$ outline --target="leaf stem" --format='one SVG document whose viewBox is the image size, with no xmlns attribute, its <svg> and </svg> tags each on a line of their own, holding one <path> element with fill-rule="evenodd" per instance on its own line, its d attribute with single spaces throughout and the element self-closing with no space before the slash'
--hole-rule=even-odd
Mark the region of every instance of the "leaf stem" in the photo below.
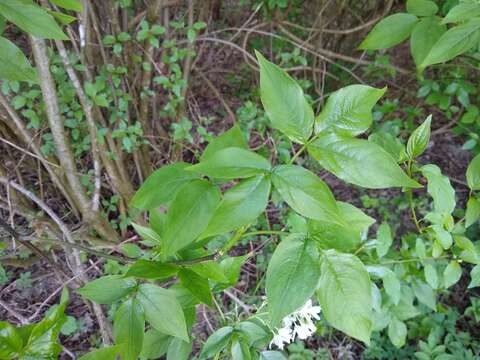
<svg viewBox="0 0 480 360">
<path fill-rule="evenodd" d="M 417 217 L 413 200 L 413 190 L 410 188 L 406 190 L 407 198 L 409 203 L 409 207 L 411 212 L 412 218 L 419 233 L 422 234 L 423 230 L 419 222 Z M 407 174 L 411 179 L 412 175 L 412 160 L 411 157 L 408 161 L 407 166 Z"/>
</svg>

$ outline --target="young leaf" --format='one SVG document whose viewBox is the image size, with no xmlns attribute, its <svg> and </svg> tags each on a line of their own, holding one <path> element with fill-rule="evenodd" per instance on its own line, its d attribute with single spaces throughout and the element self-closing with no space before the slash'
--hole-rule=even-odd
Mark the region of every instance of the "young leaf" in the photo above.
<svg viewBox="0 0 480 360">
<path fill-rule="evenodd" d="M 140 284 L 137 298 L 141 305 L 143 306 L 146 320 L 157 330 L 163 333 L 189 341 L 184 313 L 180 304 L 175 295 L 175 293 L 170 290 L 162 288 L 158 286 L 150 284 Z"/>
<path fill-rule="evenodd" d="M 329 96 L 326 103 L 321 112 L 315 119 L 315 132 L 317 133 L 329 129 L 341 134 L 355 136 L 364 132 L 369 128 L 372 122 L 372 108 L 386 91 L 386 87 L 382 89 L 379 89 L 364 85 L 350 85 L 336 91 Z"/>
<path fill-rule="evenodd" d="M 248 145 L 238 125 L 235 125 L 227 131 L 212 140 L 207 146 L 203 152 L 202 156 L 200 157 L 200 161 L 204 161 L 211 157 L 212 155 L 221 150 L 232 147 L 248 150 Z"/>
<path fill-rule="evenodd" d="M 390 322 L 388 328 L 388 335 L 390 340 L 395 347 L 399 348 L 405 345 L 407 333 L 407 328 L 404 322 L 401 321 L 395 318 L 393 318 Z"/>
<path fill-rule="evenodd" d="M 458 262 L 456 261 L 450 261 L 450 262 L 445 269 L 443 274 L 444 280 L 444 285 L 446 289 L 447 289 L 457 283 L 460 279 L 462 274 L 462 270 Z"/>
<path fill-rule="evenodd" d="M 450 183 L 450 179 L 442 174 L 440 169 L 437 165 L 429 164 L 422 167 L 421 170 L 422 174 L 427 178 L 428 182 L 427 190 L 433 199 L 435 211 L 442 214 L 451 214 L 455 208 L 456 203 L 455 198 L 455 192 Z"/>
<path fill-rule="evenodd" d="M 177 195 L 169 208 L 165 222 L 165 228 L 162 237 L 164 244 L 163 253 L 165 257 L 172 255 L 179 250 L 190 244 L 203 232 L 211 218 L 220 200 L 220 194 L 217 188 L 203 180 L 196 180 L 186 185 Z"/>
<path fill-rule="evenodd" d="M 435 15 L 438 11 L 438 7 L 435 3 L 435 2 L 428 0 L 407 0 L 406 7 L 408 13 L 418 16 L 431 16 Z"/>
<path fill-rule="evenodd" d="M 372 307 L 371 284 L 369 276 L 362 262 L 354 255 L 338 253 L 331 250 L 324 253 L 321 262 L 321 275 L 317 295 L 322 308 L 322 312 L 328 322 L 334 327 L 350 336 L 362 341 L 368 345 L 370 342 L 370 336 L 372 329 L 371 313 Z"/>
<path fill-rule="evenodd" d="M 475 265 L 477 266 L 474 266 L 470 273 L 471 280 L 468 286 L 468 288 L 471 288 L 480 286 L 480 265 Z"/>
<path fill-rule="evenodd" d="M 337 223 L 341 225 L 344 221 L 341 216 L 334 197 L 329 188 L 318 176 L 302 167 L 294 165 L 280 165 L 274 168 L 272 175 L 273 184 L 282 197 L 285 202 L 294 210 L 305 217 L 322 221 Z"/>
<path fill-rule="evenodd" d="M 421 19 L 419 23 L 415 25 L 410 38 L 410 47 L 411 53 L 417 68 L 419 68 L 434 45 L 438 40 L 447 30 L 446 26 L 441 24 L 441 20 L 439 17 L 433 16 Z"/>
<path fill-rule="evenodd" d="M 33 3 L 26 3 L 21 0 L 2 0 L 0 3 L 0 14 L 8 20 L 13 23 L 26 32 L 39 38 L 68 40 L 68 38 L 63 32 L 51 15 L 50 15 L 39 6 L 38 6 Z"/>
<path fill-rule="evenodd" d="M 320 275 L 320 270 L 318 261 L 319 255 L 314 242 L 306 237 L 302 234 L 292 234 L 286 238 L 278 245 L 273 254 L 267 269 L 266 278 L 266 292 L 270 317 L 272 326 L 276 326 L 283 318 L 304 305 L 307 300 L 312 296 L 315 291 Z"/>
<path fill-rule="evenodd" d="M 478 154 L 469 164 L 467 168 L 466 177 L 468 185 L 471 190 L 480 190 L 480 154 Z"/>
<path fill-rule="evenodd" d="M 184 287 L 199 301 L 210 306 L 213 306 L 212 295 L 209 284 L 208 280 L 202 277 L 196 273 L 190 270 L 181 269 L 178 274 L 180 281 L 181 285 Z"/>
<path fill-rule="evenodd" d="M 480 219 L 480 201 L 474 197 L 470 197 L 467 202 L 465 218 L 465 227 L 467 228 L 472 225 Z"/>
<path fill-rule="evenodd" d="M 118 354 L 122 351 L 123 347 L 123 345 L 116 345 L 114 346 L 109 346 L 96 350 L 90 352 L 80 357 L 79 360 L 114 360 L 117 358 L 117 354 Z"/>
<path fill-rule="evenodd" d="M 379 227 L 377 231 L 376 251 L 379 258 L 380 258 L 386 255 L 393 241 L 392 236 L 391 229 L 388 223 L 382 223 Z"/>
<path fill-rule="evenodd" d="M 459 4 L 450 9 L 450 10 L 444 18 L 442 22 L 443 24 L 463 22 L 480 15 L 480 4 L 476 2 L 460 2 Z"/>
<path fill-rule="evenodd" d="M 143 346 L 145 322 L 145 316 L 143 307 L 134 297 L 124 302 L 118 309 L 115 315 L 113 326 L 113 333 L 115 340 L 115 344 L 123 344 L 122 353 L 122 360 L 137 360 Z"/>
<path fill-rule="evenodd" d="M 267 172 L 271 169 L 271 165 L 269 161 L 263 157 L 246 149 L 231 147 L 216 152 L 205 160 L 188 168 L 188 171 L 202 174 L 213 178 L 224 179 L 231 179 L 252 177 Z"/>
<path fill-rule="evenodd" d="M 412 159 L 413 159 L 422 154 L 427 147 L 430 137 L 430 130 L 431 120 L 432 116 L 430 114 L 425 121 L 417 128 L 413 132 L 409 138 L 407 144 L 407 149 L 406 147 L 407 155 Z"/>
<path fill-rule="evenodd" d="M 83 287 L 77 290 L 79 294 L 88 299 L 100 304 L 111 304 L 132 292 L 138 286 L 134 278 L 125 278 L 119 275 L 107 275 L 99 278 L 88 283 Z"/>
<path fill-rule="evenodd" d="M 205 238 L 211 236 L 228 232 L 250 224 L 255 221 L 260 214 L 264 211 L 267 205 L 271 187 L 269 178 L 263 175 L 244 180 L 237 185 L 228 190 L 224 195 L 207 227 L 200 237 Z"/>
<path fill-rule="evenodd" d="M 479 42 L 480 38 L 480 18 L 475 18 L 462 25 L 456 26 L 450 29 L 441 36 L 432 48 L 420 66 L 422 68 L 435 64 L 445 62 L 469 50 Z"/>
<path fill-rule="evenodd" d="M 150 210 L 158 207 L 173 199 L 180 187 L 189 182 L 198 178 L 197 174 L 191 172 L 185 171 L 185 168 L 190 166 L 190 164 L 180 162 L 170 165 L 164 166 L 150 175 L 135 194 L 130 203 L 131 206 L 141 209 Z"/>
<path fill-rule="evenodd" d="M 31 65 L 21 50 L 17 46 L 7 39 L 0 36 L 0 79 L 4 79 L 14 81 L 28 81 L 37 82 L 38 80 L 36 71 Z"/>
<path fill-rule="evenodd" d="M 389 16 L 383 19 L 378 23 L 374 27 L 368 35 L 359 46 L 360 49 L 371 50 L 385 49 L 401 43 L 408 38 L 418 20 L 418 19 L 415 15 L 404 13 L 398 13 Z"/>
<path fill-rule="evenodd" d="M 346 137 L 334 134 L 328 134 L 322 135 L 308 146 L 309 153 L 327 170 L 331 172 L 344 181 L 367 188 L 376 189 L 392 187 L 421 187 L 418 183 L 406 175 L 391 156 L 379 146 L 366 140 Z"/>
<path fill-rule="evenodd" d="M 203 347 L 200 355 L 200 359 L 207 359 L 212 357 L 226 348 L 232 336 L 234 330 L 232 326 L 227 326 L 219 329 L 209 336 Z"/>
<path fill-rule="evenodd" d="M 307 103 L 302 89 L 288 74 L 276 65 L 268 61 L 256 50 L 256 54 L 260 67 L 260 84 L 261 100 L 266 113 L 270 120 L 272 127 L 282 132 L 293 141 L 300 143 L 305 143 L 309 138 L 313 129 L 314 115 L 311 106 Z"/>
</svg>

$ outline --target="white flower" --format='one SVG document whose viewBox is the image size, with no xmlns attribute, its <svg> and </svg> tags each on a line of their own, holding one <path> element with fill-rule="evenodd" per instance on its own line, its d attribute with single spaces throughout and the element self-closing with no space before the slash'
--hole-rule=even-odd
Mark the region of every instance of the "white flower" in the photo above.
<svg viewBox="0 0 480 360">
<path fill-rule="evenodd" d="M 316 329 L 315 325 L 313 323 L 310 319 L 302 319 L 299 324 L 295 325 L 294 331 L 298 337 L 299 339 L 304 340 L 306 339 L 315 333 Z"/>
<path fill-rule="evenodd" d="M 319 313 L 320 315 L 321 307 L 319 306 L 312 306 L 312 302 L 310 298 L 303 307 L 296 311 L 301 317 L 306 318 L 313 318 L 317 320 L 321 319 L 320 318 Z"/>
<path fill-rule="evenodd" d="M 279 329 L 277 334 L 275 334 L 269 345 L 271 349 L 272 344 L 275 344 L 279 349 L 283 350 L 284 346 L 284 344 L 288 344 L 289 343 L 293 340 L 294 336 L 292 332 L 291 328 L 288 328 L 284 327 L 286 328 L 281 328 Z"/>
</svg>

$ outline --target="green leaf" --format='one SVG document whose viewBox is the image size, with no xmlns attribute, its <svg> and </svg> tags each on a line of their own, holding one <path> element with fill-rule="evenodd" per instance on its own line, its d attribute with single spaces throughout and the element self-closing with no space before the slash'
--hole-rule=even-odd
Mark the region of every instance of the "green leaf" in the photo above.
<svg viewBox="0 0 480 360">
<path fill-rule="evenodd" d="M 21 351 L 23 347 L 23 341 L 21 337 L 16 328 L 7 322 L 1 321 L 0 324 L 0 359 L 13 359 L 17 358 Z"/>
<path fill-rule="evenodd" d="M 76 0 L 51 0 L 51 2 L 60 7 L 67 10 L 70 10 L 78 12 L 82 12 L 83 8 L 82 4 L 80 1 Z"/>
<path fill-rule="evenodd" d="M 379 89 L 364 85 L 350 85 L 336 91 L 329 96 L 326 103 L 321 112 L 315 119 L 315 132 L 317 133 L 329 129 L 341 134 L 355 136 L 364 132 L 369 128 L 373 120 L 372 113 L 372 108 L 384 94 L 387 88 Z"/>
<path fill-rule="evenodd" d="M 104 276 L 88 283 L 83 287 L 77 290 L 79 294 L 88 299 L 100 304 L 111 304 L 132 292 L 137 286 L 135 279 L 131 278 L 125 278 L 120 275 L 107 275 L 109 276 Z"/>
<path fill-rule="evenodd" d="M 309 153 L 327 170 L 331 172 L 341 179 L 349 183 L 355 184 L 362 187 L 375 189 L 393 187 L 421 187 L 418 183 L 407 176 L 397 164 L 395 159 L 388 153 L 379 146 L 366 140 L 346 137 L 334 134 L 327 134 L 322 135 L 308 146 Z"/>
<path fill-rule="evenodd" d="M 248 342 L 249 346 L 257 348 L 261 348 L 266 346 L 271 338 L 271 331 L 262 322 L 257 319 L 250 319 L 252 320 L 243 321 L 239 323 L 235 326 L 235 330 L 245 337 Z"/>
<path fill-rule="evenodd" d="M 271 165 L 269 161 L 263 157 L 255 153 L 245 149 L 232 147 L 217 151 L 205 160 L 186 169 L 190 171 L 202 174 L 213 178 L 224 179 L 246 178 L 258 175 L 270 171 Z"/>
<path fill-rule="evenodd" d="M 135 194 L 130 203 L 130 205 L 140 209 L 154 209 L 164 204 L 173 199 L 180 187 L 189 182 L 199 177 L 197 175 L 191 172 L 185 171 L 185 168 L 190 166 L 190 164 L 180 162 L 170 165 L 164 166 L 153 173 L 147 178 L 140 188 Z"/>
<path fill-rule="evenodd" d="M 425 278 L 428 284 L 434 289 L 438 289 L 439 284 L 439 280 L 437 271 L 435 266 L 431 264 L 427 264 L 424 268 L 424 272 Z"/>
<path fill-rule="evenodd" d="M 427 284 L 421 281 L 417 280 L 413 285 L 413 290 L 415 295 L 421 303 L 425 304 L 428 307 L 434 311 L 436 311 L 436 297 L 434 292 L 432 288 Z"/>
<path fill-rule="evenodd" d="M 468 286 L 468 288 L 471 288 L 480 286 L 480 265 L 475 265 L 477 266 L 474 266 L 470 273 L 471 280 Z"/>
<path fill-rule="evenodd" d="M 283 353 L 279 351 L 262 351 L 260 355 L 260 360 L 287 360 L 287 359 Z"/>
<path fill-rule="evenodd" d="M 150 284 L 140 284 L 137 296 L 138 300 L 144 308 L 146 320 L 157 330 L 165 334 L 171 335 L 187 341 L 189 341 L 184 313 L 180 304 L 175 295 L 175 293 L 170 290 L 162 288 L 158 286 Z"/>
<path fill-rule="evenodd" d="M 249 179 L 246 179 L 228 190 L 224 195 L 207 227 L 200 237 L 203 238 L 228 232 L 253 223 L 257 218 L 265 209 L 267 205 L 271 186 L 269 178 L 263 175 L 260 175 Z"/>
<path fill-rule="evenodd" d="M 369 346 L 372 327 L 371 315 L 372 305 L 371 284 L 369 276 L 362 262 L 354 255 L 338 253 L 331 250 L 324 253 L 321 262 L 321 275 L 317 295 L 322 308 L 322 312 L 328 322 L 337 329 L 356 339 L 360 340 Z"/>
<path fill-rule="evenodd" d="M 409 138 L 407 144 L 407 149 L 406 147 L 407 155 L 412 159 L 413 159 L 422 154 L 427 147 L 430 137 L 430 130 L 431 120 L 432 116 L 430 114 L 425 121 L 417 128 L 413 132 Z"/>
<path fill-rule="evenodd" d="M 157 359 L 167 353 L 170 343 L 173 337 L 162 333 L 152 328 L 145 333 L 142 351 L 140 355 L 141 359 Z"/>
<path fill-rule="evenodd" d="M 231 356 L 232 360 L 251 360 L 252 358 L 250 353 L 250 349 L 248 345 L 245 340 L 241 337 L 238 337 L 233 339 L 231 347 Z"/>
<path fill-rule="evenodd" d="M 467 228 L 472 225 L 480 219 L 480 201 L 474 197 L 470 197 L 467 202 L 466 208 L 465 221 L 465 227 Z"/>
<path fill-rule="evenodd" d="M 200 359 L 205 359 L 210 358 L 221 352 L 229 343 L 233 333 L 234 328 L 230 326 L 226 326 L 221 328 L 217 330 L 209 336 L 203 347 L 200 355 Z"/>
<path fill-rule="evenodd" d="M 429 164 L 422 167 L 421 170 L 423 176 L 427 178 L 428 182 L 427 191 L 433 199 L 435 211 L 442 214 L 451 214 L 455 208 L 456 203 L 455 198 L 455 192 L 450 183 L 450 179 L 442 174 L 440 169 L 437 165 Z"/>
<path fill-rule="evenodd" d="M 178 274 L 180 281 L 181 285 L 184 287 L 199 301 L 210 306 L 213 306 L 212 295 L 210 288 L 209 283 L 207 279 L 202 277 L 196 273 L 190 270 L 181 269 Z"/>
<path fill-rule="evenodd" d="M 54 18 L 58 20 L 61 24 L 66 25 L 67 25 L 77 20 L 75 17 L 59 12 L 48 10 L 47 9 L 48 14 L 52 15 Z"/>
<path fill-rule="evenodd" d="M 203 180 L 195 180 L 185 186 L 177 195 L 169 208 L 165 222 L 165 228 L 162 235 L 164 243 L 163 253 L 165 257 L 171 255 L 193 242 L 206 228 L 220 200 L 220 194 L 217 188 Z"/>
<path fill-rule="evenodd" d="M 314 294 L 320 275 L 320 270 L 318 262 L 319 255 L 314 242 L 306 237 L 302 234 L 292 234 L 286 238 L 278 245 L 273 254 L 267 269 L 266 278 L 266 292 L 270 317 L 272 326 L 276 326 L 283 318 L 304 305 L 307 300 Z"/>
<path fill-rule="evenodd" d="M 401 160 L 404 155 L 405 151 L 404 146 L 400 140 L 391 133 L 380 130 L 369 134 L 368 141 L 372 142 L 380 146 L 386 151 L 398 162 Z"/>
<path fill-rule="evenodd" d="M 220 282 L 224 282 L 228 281 L 228 280 L 221 265 L 212 260 L 206 261 L 184 266 L 202 277 L 215 281 Z"/>
<path fill-rule="evenodd" d="M 154 229 L 147 227 L 142 226 L 132 222 L 131 224 L 137 233 L 138 234 L 145 240 L 149 241 L 157 245 L 161 245 L 162 244 L 162 240 L 160 236 Z"/>
<path fill-rule="evenodd" d="M 423 62 L 434 45 L 438 40 L 447 30 L 446 26 L 441 24 L 441 18 L 434 16 L 419 20 L 421 21 L 417 24 L 416 24 L 412 32 L 410 42 L 410 47 L 411 53 L 417 68 L 420 68 Z"/>
<path fill-rule="evenodd" d="M 450 10 L 444 18 L 442 22 L 443 24 L 463 22 L 468 20 L 474 17 L 480 16 L 480 5 L 476 2 L 462 2 L 457 5 L 450 9 Z"/>
<path fill-rule="evenodd" d="M 357 248 L 361 242 L 362 236 L 366 233 L 368 229 L 376 220 L 366 215 L 359 209 L 349 203 L 341 202 L 337 202 L 340 213 L 346 224 L 340 225 L 334 223 L 309 220 L 308 225 L 308 230 L 311 238 L 317 242 L 322 249 L 335 249 L 341 251 L 351 251 Z"/>
<path fill-rule="evenodd" d="M 376 251 L 379 258 L 380 258 L 386 255 L 393 241 L 391 230 L 390 226 L 386 223 L 382 223 L 379 227 L 377 231 Z"/>
<path fill-rule="evenodd" d="M 266 113 L 270 120 L 272 127 L 282 132 L 293 141 L 300 143 L 305 143 L 309 138 L 313 129 L 314 117 L 313 110 L 306 100 L 302 88 L 284 71 L 276 65 L 268 61 L 257 51 L 255 51 L 260 67 L 260 86 L 261 100 Z"/>
<path fill-rule="evenodd" d="M 221 150 L 232 147 L 248 150 L 248 145 L 238 125 L 235 125 L 227 131 L 212 140 L 208 145 L 203 152 L 202 156 L 200 157 L 200 161 L 204 161 L 211 157 L 212 155 Z"/>
<path fill-rule="evenodd" d="M 166 279 L 174 276 L 178 271 L 178 267 L 174 265 L 164 263 L 157 261 L 151 261 L 140 259 L 130 266 L 125 276 L 128 277 L 135 277 L 143 279 L 150 279 L 154 280 L 161 279 Z"/>
<path fill-rule="evenodd" d="M 295 165 L 280 165 L 274 168 L 272 175 L 273 184 L 285 202 L 294 210 L 305 217 L 322 221 L 331 222 L 339 224 L 344 224 L 342 219 L 334 197 L 329 188 L 318 176 L 302 167 Z"/>
<path fill-rule="evenodd" d="M 407 332 L 407 328 L 404 322 L 401 321 L 395 318 L 393 318 L 390 322 L 388 328 L 388 335 L 390 340 L 395 347 L 399 348 L 404 346 L 406 341 Z"/>
<path fill-rule="evenodd" d="M 462 25 L 456 26 L 450 29 L 442 35 L 432 48 L 421 65 L 420 64 L 421 69 L 434 64 L 442 63 L 452 59 L 457 56 L 469 50 L 476 45 L 477 45 L 480 39 L 480 18 L 475 18 Z"/>
<path fill-rule="evenodd" d="M 51 15 L 50 15 L 40 7 L 31 3 L 26 3 L 21 0 L 2 0 L 0 3 L 0 14 L 8 20 L 16 25 L 23 30 L 30 34 L 40 38 L 68 40 L 68 38 L 57 24 Z"/>
<path fill-rule="evenodd" d="M 116 344 L 123 344 L 122 353 L 122 360 L 137 360 L 143 346 L 145 323 L 145 318 L 144 309 L 137 299 L 131 298 L 124 302 L 118 309 L 115 314 L 113 326 L 113 333 Z"/>
<path fill-rule="evenodd" d="M 384 287 L 386 292 L 390 298 L 394 305 L 398 305 L 400 301 L 401 297 L 401 285 L 396 275 L 393 271 L 389 271 L 382 277 Z"/>
<path fill-rule="evenodd" d="M 435 2 L 428 0 L 407 0 L 406 7 L 408 13 L 418 16 L 431 16 L 435 15 L 438 11 L 438 7 L 435 3 Z"/>
<path fill-rule="evenodd" d="M 117 358 L 117 354 L 119 354 L 123 349 L 123 345 L 116 345 L 114 346 L 110 346 L 106 347 L 96 350 L 90 352 L 80 357 L 79 360 L 114 360 Z"/>
<path fill-rule="evenodd" d="M 170 343 L 168 349 L 167 353 L 166 360 L 188 360 L 190 354 L 192 350 L 192 343 L 184 341 L 178 338 L 173 338 Z"/>
<path fill-rule="evenodd" d="M 359 46 L 360 49 L 370 50 L 385 49 L 401 43 L 408 38 L 412 31 L 414 26 L 418 22 L 418 18 L 414 15 L 403 13 L 396 13 L 385 18 L 375 25 L 374 27 L 368 35 Z"/>
<path fill-rule="evenodd" d="M 456 261 L 450 261 L 446 268 L 445 269 L 443 274 L 444 282 L 444 287 L 447 289 L 457 283 L 460 279 L 462 274 L 462 270 L 458 262 Z"/>
<path fill-rule="evenodd" d="M 14 44 L 4 37 L 0 37 L 0 79 L 15 81 L 28 81 L 37 82 L 38 80 L 36 71 L 31 65 L 21 50 Z"/>
<path fill-rule="evenodd" d="M 467 168 L 466 175 L 467 182 L 470 189 L 473 190 L 480 190 L 480 154 L 478 154 L 469 164 Z"/>
</svg>

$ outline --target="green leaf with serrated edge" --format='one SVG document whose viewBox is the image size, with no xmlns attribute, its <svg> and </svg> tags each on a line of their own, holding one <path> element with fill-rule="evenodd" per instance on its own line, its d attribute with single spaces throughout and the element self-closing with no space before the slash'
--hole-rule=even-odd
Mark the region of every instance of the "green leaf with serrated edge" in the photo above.
<svg viewBox="0 0 480 360">
<path fill-rule="evenodd" d="M 248 345 L 244 339 L 245 338 L 239 337 L 234 337 L 232 341 L 231 348 L 231 356 L 232 360 L 250 360 L 252 359 L 249 346 Z"/>
<path fill-rule="evenodd" d="M 125 275 L 127 277 L 134 277 L 144 279 L 167 279 L 171 277 L 175 276 L 179 269 L 177 266 L 171 264 L 163 263 L 159 261 L 152 261 L 141 259 L 131 265 Z"/>
<path fill-rule="evenodd" d="M 386 87 L 382 89 L 379 89 L 364 85 L 350 85 L 336 91 L 329 96 L 326 103 L 321 112 L 315 119 L 315 133 L 329 129 L 341 134 L 355 136 L 364 132 L 369 128 L 372 123 L 372 108 L 386 91 Z"/>
<path fill-rule="evenodd" d="M 442 22 L 443 24 L 464 22 L 474 17 L 480 16 L 480 4 L 475 2 L 462 2 L 450 9 L 446 16 L 444 18 Z"/>
<path fill-rule="evenodd" d="M 264 108 L 273 128 L 277 129 L 283 133 L 293 141 L 300 143 L 305 143 L 309 138 L 313 130 L 314 116 L 311 106 L 307 103 L 302 88 L 283 70 L 276 65 L 268 61 L 257 51 L 255 51 L 260 67 L 260 86 L 261 100 Z"/>
<path fill-rule="evenodd" d="M 441 18 L 434 16 L 420 19 L 420 23 L 416 24 L 412 32 L 410 40 L 410 52 L 418 69 L 421 65 L 434 45 L 447 30 L 446 26 L 441 24 Z"/>
<path fill-rule="evenodd" d="M 437 271 L 435 266 L 431 264 L 427 264 L 424 268 L 424 272 L 425 278 L 428 284 L 434 289 L 438 289 L 439 284 L 439 280 Z"/>
<path fill-rule="evenodd" d="M 334 249 L 347 252 L 356 249 L 361 242 L 363 236 L 371 225 L 376 221 L 365 214 L 359 209 L 349 203 L 341 202 L 337 202 L 340 213 L 343 219 L 345 219 L 345 225 L 338 225 L 334 223 L 324 222 L 313 220 L 308 220 L 308 231 L 312 239 L 314 239 L 322 249 Z"/>
<path fill-rule="evenodd" d="M 477 265 L 473 267 L 470 273 L 471 280 L 468 286 L 468 288 L 471 288 L 480 286 L 480 265 Z"/>
<path fill-rule="evenodd" d="M 401 43 L 409 37 L 415 25 L 418 21 L 418 19 L 415 15 L 404 13 L 399 13 L 388 16 L 375 25 L 368 35 L 359 46 L 359 49 L 372 50 L 384 49 L 389 48 Z"/>
<path fill-rule="evenodd" d="M 480 154 L 478 154 L 469 164 L 467 168 L 466 176 L 467 182 L 468 185 L 471 190 L 480 190 Z"/>
<path fill-rule="evenodd" d="M 275 167 L 272 173 L 272 180 L 275 187 L 285 202 L 294 210 L 300 214 L 308 218 L 340 224 L 345 224 L 342 218 L 335 199 L 328 186 L 316 175 L 303 167 L 295 165 L 280 165 Z"/>
<path fill-rule="evenodd" d="M 134 298 L 130 298 L 123 303 L 118 309 L 115 314 L 113 325 L 113 333 L 116 344 L 123 344 L 122 353 L 122 360 L 137 360 L 143 346 L 145 323 L 145 316 L 143 306 Z"/>
<path fill-rule="evenodd" d="M 469 50 L 479 42 L 480 38 L 480 18 L 475 18 L 462 25 L 451 28 L 441 36 L 432 48 L 420 66 L 422 68 L 435 64 L 442 63 L 452 59 L 457 56 Z"/>
<path fill-rule="evenodd" d="M 181 188 L 173 201 L 167 213 L 164 230 L 162 236 L 164 245 L 163 254 L 166 257 L 171 255 L 193 242 L 206 228 L 220 200 L 220 194 L 218 188 L 203 180 L 195 180 Z"/>
<path fill-rule="evenodd" d="M 435 211 L 442 214 L 451 214 L 455 208 L 456 203 L 455 198 L 455 192 L 450 183 L 450 179 L 442 174 L 440 169 L 437 165 L 429 164 L 422 167 L 421 170 L 423 176 L 427 178 L 428 182 L 427 190 L 431 197 L 433 198 Z"/>
<path fill-rule="evenodd" d="M 354 255 L 340 253 L 331 250 L 324 253 L 321 260 L 321 275 L 317 295 L 322 309 L 322 313 L 331 326 L 339 330 L 354 338 L 363 341 L 367 346 L 370 342 L 370 336 L 372 328 L 371 314 L 372 308 L 371 285 L 369 276 L 362 262 Z"/>
<path fill-rule="evenodd" d="M 2 0 L 0 3 L 0 14 L 8 20 L 13 23 L 26 32 L 39 38 L 68 40 L 68 38 L 63 32 L 51 15 L 50 15 L 40 7 L 33 3 L 26 3 L 20 0 Z"/>
<path fill-rule="evenodd" d="M 200 359 L 207 359 L 212 357 L 226 348 L 231 339 L 234 330 L 232 326 L 227 326 L 221 328 L 217 330 L 209 336 L 203 347 L 200 355 Z"/>
<path fill-rule="evenodd" d="M 241 148 L 248 150 L 248 145 L 243 134 L 238 125 L 235 125 L 227 131 L 212 140 L 207 146 L 203 152 L 202 156 L 200 157 L 200 161 L 206 160 L 214 154 L 219 151 L 230 147 Z"/>
<path fill-rule="evenodd" d="M 404 322 L 401 321 L 395 318 L 392 318 L 388 326 L 388 336 L 393 345 L 398 348 L 402 347 L 405 345 L 407 333 L 407 328 Z"/>
<path fill-rule="evenodd" d="M 120 275 L 108 275 L 99 278 L 88 283 L 83 287 L 77 290 L 79 294 L 88 299 L 100 304 L 111 304 L 116 301 L 119 300 L 133 291 L 134 291 L 137 285 L 135 279 L 131 278 L 125 278 Z"/>
<path fill-rule="evenodd" d="M 117 358 L 117 354 L 121 353 L 122 349 L 123 349 L 123 345 L 115 345 L 113 346 L 109 346 L 96 350 L 90 352 L 80 357 L 79 360 L 114 360 Z"/>
<path fill-rule="evenodd" d="M 472 225 L 480 219 L 480 201 L 474 197 L 470 197 L 467 202 L 466 208 L 465 221 L 465 227 L 467 228 Z"/>
<path fill-rule="evenodd" d="M 208 279 L 202 277 L 196 273 L 190 270 L 185 269 L 181 269 L 178 274 L 180 280 L 180 284 L 188 290 L 196 299 L 202 303 L 213 306 L 212 295 L 208 281 Z"/>
<path fill-rule="evenodd" d="M 422 303 L 431 309 L 435 311 L 436 311 L 436 297 L 434 292 L 432 288 L 427 284 L 421 281 L 417 280 L 413 285 L 413 290 L 415 295 L 421 303 Z"/>
<path fill-rule="evenodd" d="M 378 257 L 380 258 L 386 255 L 393 241 L 391 230 L 390 226 L 386 223 L 382 223 L 379 227 L 377 231 L 376 250 Z"/>
<path fill-rule="evenodd" d="M 77 0 L 51 0 L 51 2 L 60 7 L 67 10 L 70 10 L 78 12 L 82 12 L 83 8 L 83 6 L 81 2 Z"/>
<path fill-rule="evenodd" d="M 38 80 L 37 74 L 35 70 L 31 65 L 21 50 L 17 46 L 7 39 L 3 37 L 0 37 L 0 79 L 15 81 L 28 81 L 37 82 Z"/>
<path fill-rule="evenodd" d="M 143 240 L 145 240 L 149 241 L 158 245 L 162 245 L 162 240 L 159 234 L 154 230 L 148 227 L 143 226 L 132 222 L 133 223 L 131 223 L 136 232 L 141 236 Z"/>
<path fill-rule="evenodd" d="M 320 164 L 324 168 L 346 182 L 367 188 L 376 189 L 394 187 L 421 187 L 417 182 L 407 176 L 397 164 L 395 159 L 388 153 L 379 146 L 366 140 L 351 138 L 330 133 L 327 133 L 320 136 L 308 146 L 308 151 Z"/>
<path fill-rule="evenodd" d="M 140 355 L 140 359 L 157 359 L 161 357 L 166 354 L 171 341 L 174 337 L 164 334 L 152 328 L 145 333 L 142 351 Z"/>
<path fill-rule="evenodd" d="M 252 177 L 270 171 L 271 165 L 269 161 L 263 157 L 251 151 L 240 148 L 231 147 L 217 151 L 205 160 L 195 165 L 189 167 L 187 170 L 194 173 L 197 173 L 214 178 L 223 179 L 231 179 Z"/>
<path fill-rule="evenodd" d="M 435 3 L 434 1 L 426 0 L 407 0 L 406 7 L 408 13 L 418 16 L 431 16 L 435 15 L 438 11 L 438 7 Z"/>
<path fill-rule="evenodd" d="M 430 137 L 430 130 L 431 120 L 432 116 L 430 114 L 425 121 L 418 127 L 414 130 L 408 140 L 406 150 L 409 157 L 413 159 L 422 154 L 427 147 Z"/>
<path fill-rule="evenodd" d="M 445 288 L 447 289 L 457 283 L 460 279 L 462 274 L 462 270 L 458 262 L 456 261 L 450 261 L 443 273 L 444 285 Z"/>
<path fill-rule="evenodd" d="M 130 202 L 130 205 L 137 208 L 147 210 L 156 208 L 164 204 L 173 199 L 180 187 L 189 182 L 198 178 L 197 174 L 191 172 L 185 171 L 185 168 L 190 166 L 190 164 L 182 162 L 164 166 L 151 174 L 145 181 L 135 194 Z"/>
<path fill-rule="evenodd" d="M 302 234 L 292 234 L 280 242 L 273 254 L 267 269 L 266 278 L 266 292 L 270 317 L 272 326 L 276 326 L 283 318 L 304 305 L 307 300 L 314 294 L 320 274 L 320 270 L 318 262 L 319 255 L 316 247 L 314 241 L 308 239 Z"/>
<path fill-rule="evenodd" d="M 18 357 L 22 350 L 23 346 L 23 341 L 21 337 L 16 328 L 7 322 L 1 321 L 0 324 L 0 358 L 5 359 L 14 359 Z"/>
<path fill-rule="evenodd" d="M 192 344 L 193 343 L 184 341 L 178 338 L 173 338 L 170 343 L 168 349 L 167 353 L 166 360 L 188 360 L 190 354 L 192 350 Z"/>
<path fill-rule="evenodd" d="M 176 297 L 174 292 L 169 289 L 164 289 L 158 286 L 150 284 L 141 284 L 138 289 L 137 299 L 143 307 L 145 312 L 145 317 L 152 327 L 163 333 L 189 341 L 184 313 L 180 304 Z"/>
<path fill-rule="evenodd" d="M 268 176 L 260 175 L 249 179 L 245 179 L 235 186 L 227 190 L 214 213 L 205 230 L 199 238 L 204 238 L 219 234 L 223 234 L 228 232 L 253 223 L 257 218 L 265 209 L 267 205 L 270 192 L 270 180 Z"/>
</svg>

